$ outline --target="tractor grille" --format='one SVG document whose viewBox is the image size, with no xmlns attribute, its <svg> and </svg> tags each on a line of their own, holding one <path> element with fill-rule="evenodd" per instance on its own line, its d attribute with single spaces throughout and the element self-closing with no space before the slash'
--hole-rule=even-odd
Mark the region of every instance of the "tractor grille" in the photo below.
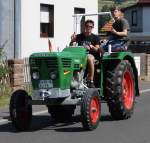
<svg viewBox="0 0 150 143">
<path fill-rule="evenodd" d="M 30 65 L 31 63 L 31 68 L 41 68 L 39 67 L 43 64 L 47 64 L 45 65 L 50 69 L 54 69 L 58 68 L 58 65 L 57 58 L 52 57 L 50 58 L 36 58 L 38 59 L 34 58 L 36 59 L 31 59 Z"/>
<path fill-rule="evenodd" d="M 79 69 L 80 67 L 80 65 L 79 64 L 75 64 L 74 67 L 75 69 Z"/>
<path fill-rule="evenodd" d="M 70 68 L 71 66 L 71 59 L 67 58 L 62 58 L 62 63 L 64 68 Z"/>
</svg>

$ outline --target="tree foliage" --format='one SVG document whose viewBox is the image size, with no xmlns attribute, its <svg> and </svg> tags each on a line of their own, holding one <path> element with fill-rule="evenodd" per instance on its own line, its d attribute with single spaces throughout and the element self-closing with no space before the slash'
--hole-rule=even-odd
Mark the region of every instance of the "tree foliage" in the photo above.
<svg viewBox="0 0 150 143">
<path fill-rule="evenodd" d="M 99 11 L 103 11 L 101 10 L 107 8 L 106 5 L 109 7 L 113 5 L 117 5 L 123 7 L 127 7 L 127 6 L 135 4 L 137 1 L 138 0 L 98 0 L 98 5 L 99 3 L 98 7 Z"/>
</svg>

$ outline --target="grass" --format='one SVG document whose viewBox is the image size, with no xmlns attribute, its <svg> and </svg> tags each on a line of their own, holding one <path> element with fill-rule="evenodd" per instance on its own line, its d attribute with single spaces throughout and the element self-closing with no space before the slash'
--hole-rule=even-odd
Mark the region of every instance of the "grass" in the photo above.
<svg viewBox="0 0 150 143">
<path fill-rule="evenodd" d="M 12 91 L 10 86 L 6 84 L 7 85 L 0 85 L 0 107 L 8 106 L 9 104 L 11 93 Z"/>
<path fill-rule="evenodd" d="M 10 100 L 10 96 L 1 96 L 0 99 L 0 107 L 4 107 L 9 105 Z"/>
<path fill-rule="evenodd" d="M 12 95 L 12 90 L 10 86 L 8 85 L 2 85 L 4 86 L 0 85 L 0 108 L 3 107 L 8 106 L 10 101 L 11 93 Z M 30 85 L 26 85 L 25 88 L 26 86 L 25 90 L 27 91 L 28 95 L 32 95 L 32 86 Z"/>
</svg>

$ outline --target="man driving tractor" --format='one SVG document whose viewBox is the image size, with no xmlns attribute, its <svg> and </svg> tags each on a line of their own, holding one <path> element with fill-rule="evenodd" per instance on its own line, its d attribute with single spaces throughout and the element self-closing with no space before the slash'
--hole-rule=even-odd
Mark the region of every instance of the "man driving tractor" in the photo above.
<svg viewBox="0 0 150 143">
<path fill-rule="evenodd" d="M 100 40 L 98 36 L 92 33 L 92 29 L 94 28 L 94 21 L 90 20 L 86 20 L 88 21 L 85 21 L 85 29 L 83 33 L 76 35 L 76 33 L 74 33 L 71 37 L 71 43 L 72 45 L 74 41 L 75 42 L 79 45 L 77 46 L 82 46 L 86 47 L 89 52 L 88 57 L 87 55 L 88 70 L 87 81 L 87 85 L 89 88 L 93 88 L 95 87 L 94 84 L 93 80 L 94 76 L 94 62 L 96 58 L 99 58 L 100 53 L 104 52 L 103 51 L 101 47 L 100 46 Z"/>
</svg>

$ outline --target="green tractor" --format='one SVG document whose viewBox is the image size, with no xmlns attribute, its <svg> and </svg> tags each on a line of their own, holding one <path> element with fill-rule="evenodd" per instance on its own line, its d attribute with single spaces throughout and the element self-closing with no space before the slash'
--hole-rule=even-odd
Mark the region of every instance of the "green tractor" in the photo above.
<svg viewBox="0 0 150 143">
<path fill-rule="evenodd" d="M 27 129 L 30 125 L 32 117 L 32 105 L 41 105 L 43 104 L 47 106 L 48 110 L 52 117 L 57 120 L 64 119 L 70 119 L 74 113 L 74 110 L 78 104 L 81 108 L 81 121 L 85 129 L 89 130 L 93 130 L 98 126 L 101 115 L 101 101 L 105 101 L 107 104 L 112 117 L 117 120 L 125 119 L 130 118 L 133 112 L 135 97 L 139 95 L 138 82 L 138 78 L 137 71 L 134 60 L 130 52 L 126 52 L 108 53 L 103 56 L 100 60 L 98 64 L 96 64 L 95 77 L 94 81 L 96 88 L 88 88 L 86 85 L 86 80 L 85 75 L 87 54 L 86 53 L 86 49 L 83 47 L 67 47 L 61 52 L 55 52 L 35 53 L 30 56 L 30 68 L 32 81 L 33 93 L 30 97 L 25 90 L 18 90 L 14 92 L 11 98 L 10 105 L 10 114 L 13 125 L 19 130 L 23 130 Z"/>
<path fill-rule="evenodd" d="M 13 93 L 11 97 L 10 104 L 10 115 L 12 123 L 17 130 L 27 130 L 30 126 L 32 118 L 32 105 L 47 105 L 48 111 L 55 120 L 66 120 L 71 119 L 77 106 L 80 106 L 81 118 L 82 125 L 85 130 L 92 130 L 98 127 L 99 121 L 101 117 L 101 103 L 106 102 L 108 106 L 111 115 L 113 119 L 118 120 L 129 119 L 132 115 L 134 107 L 135 97 L 139 96 L 138 81 L 138 75 L 133 56 L 130 52 L 106 52 L 103 56 L 99 58 L 95 65 L 95 71 L 94 80 L 95 88 L 88 88 L 86 83 L 87 53 L 86 48 L 79 46 L 75 47 L 71 46 L 66 48 L 61 52 L 51 52 L 35 53 L 31 55 L 29 60 L 32 85 L 33 91 L 32 96 L 29 96 L 25 90 L 18 90 Z"/>
</svg>

